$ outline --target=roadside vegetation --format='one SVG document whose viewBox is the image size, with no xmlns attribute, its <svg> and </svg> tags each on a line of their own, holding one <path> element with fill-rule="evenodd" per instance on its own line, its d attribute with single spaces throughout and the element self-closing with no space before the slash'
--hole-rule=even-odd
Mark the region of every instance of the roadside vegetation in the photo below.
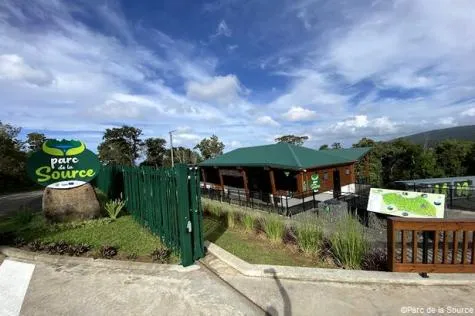
<svg viewBox="0 0 475 316">
<path fill-rule="evenodd" d="M 203 198 L 202 202 L 205 215 L 205 238 L 246 261 L 251 263 L 300 266 L 327 267 L 353 269 L 384 270 L 386 263 L 386 255 L 384 251 L 378 250 L 371 250 L 368 246 L 368 240 L 362 226 L 357 219 L 351 216 L 345 216 L 338 220 L 335 231 L 325 235 L 322 221 L 318 219 L 310 219 L 304 222 L 289 221 L 280 216 Z M 231 215 L 233 219 L 231 227 L 229 219 Z"/>
<path fill-rule="evenodd" d="M 2 219 L 0 223 L 0 244 L 13 246 L 32 251 L 39 251 L 51 254 L 82 256 L 86 256 L 98 258 L 113 258 L 127 260 L 133 260 L 149 262 L 153 261 L 163 263 L 178 263 L 178 257 L 163 245 L 158 237 L 154 236 L 148 229 L 144 228 L 133 219 L 131 215 L 123 214 L 123 201 L 116 200 L 105 202 L 110 216 L 96 219 L 77 222 L 63 223 L 49 223 L 40 212 L 23 209 L 19 211 L 11 217 Z"/>
</svg>

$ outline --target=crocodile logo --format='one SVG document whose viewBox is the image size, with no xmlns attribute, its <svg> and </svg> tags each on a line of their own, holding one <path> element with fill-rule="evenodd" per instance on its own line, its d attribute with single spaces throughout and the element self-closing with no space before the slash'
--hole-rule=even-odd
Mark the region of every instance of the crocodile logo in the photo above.
<svg viewBox="0 0 475 316">
<path fill-rule="evenodd" d="M 82 141 L 70 140 L 69 141 L 64 139 L 60 141 L 51 139 L 44 142 L 42 146 L 42 150 L 46 153 L 53 156 L 73 156 L 78 155 L 86 149 L 85 145 Z"/>
</svg>

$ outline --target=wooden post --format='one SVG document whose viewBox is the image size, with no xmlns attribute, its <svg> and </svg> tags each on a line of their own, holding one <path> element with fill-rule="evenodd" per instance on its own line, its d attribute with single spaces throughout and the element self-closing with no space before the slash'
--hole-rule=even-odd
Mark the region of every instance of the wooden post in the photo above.
<svg viewBox="0 0 475 316">
<path fill-rule="evenodd" d="M 395 265 L 395 255 L 394 251 L 395 247 L 395 233 L 393 220 L 389 217 L 387 220 L 387 257 L 388 263 L 387 261 L 388 269 L 390 272 L 394 271 Z"/>
<path fill-rule="evenodd" d="M 204 188 L 206 191 L 207 187 L 206 180 L 206 175 L 204 169 L 205 168 L 201 168 L 201 172 L 202 178 L 204 184 Z"/>
<path fill-rule="evenodd" d="M 221 171 L 221 169 L 218 169 L 219 176 L 220 180 L 221 189 L 224 189 L 224 182 L 223 177 Z"/>
<path fill-rule="evenodd" d="M 273 169 L 269 169 L 269 173 L 271 188 L 272 195 L 275 195 L 276 193 L 276 187 L 274 173 Z"/>
<path fill-rule="evenodd" d="M 241 175 L 242 173 L 244 187 L 246 194 L 247 199 L 249 199 L 249 193 L 248 184 L 248 180 L 247 175 L 245 169 L 241 169 Z"/>
</svg>

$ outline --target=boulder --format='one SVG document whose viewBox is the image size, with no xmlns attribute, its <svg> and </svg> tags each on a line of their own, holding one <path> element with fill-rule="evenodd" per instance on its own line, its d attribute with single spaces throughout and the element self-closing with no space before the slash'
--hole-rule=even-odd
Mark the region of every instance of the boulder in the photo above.
<svg viewBox="0 0 475 316">
<path fill-rule="evenodd" d="M 46 188 L 43 194 L 43 199 L 42 206 L 45 217 L 50 220 L 56 222 L 65 222 L 70 221 L 91 219 L 100 216 L 100 205 L 93 188 L 89 183 L 70 189 L 58 189 Z"/>
</svg>

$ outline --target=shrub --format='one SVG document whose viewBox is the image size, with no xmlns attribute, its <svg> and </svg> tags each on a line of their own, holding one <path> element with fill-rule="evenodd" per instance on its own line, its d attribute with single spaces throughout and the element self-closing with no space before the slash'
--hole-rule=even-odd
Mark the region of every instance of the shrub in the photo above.
<svg viewBox="0 0 475 316">
<path fill-rule="evenodd" d="M 296 227 L 296 231 L 297 243 L 300 249 L 307 255 L 319 253 L 322 246 L 323 238 L 323 231 L 319 223 L 314 221 L 312 222 L 308 222 L 300 224 Z"/>
<path fill-rule="evenodd" d="M 209 209 L 210 214 L 215 216 L 219 218 L 223 214 L 222 209 L 220 205 L 211 205 L 210 204 Z"/>
<path fill-rule="evenodd" d="M 377 248 L 373 250 L 366 253 L 363 257 L 361 267 L 363 270 L 382 271 L 387 271 L 387 252 L 381 249 Z"/>
<path fill-rule="evenodd" d="M 284 236 L 285 232 L 285 225 L 283 221 L 279 216 L 275 215 L 270 215 L 263 218 L 262 222 L 262 226 L 267 236 L 270 240 L 272 242 L 276 243 L 281 242 Z"/>
<path fill-rule="evenodd" d="M 44 245 L 41 241 L 37 240 L 33 240 L 32 242 L 28 243 L 28 246 L 29 250 L 34 252 L 44 250 Z"/>
<path fill-rule="evenodd" d="M 350 216 L 346 216 L 338 222 L 336 231 L 331 238 L 331 251 L 338 264 L 344 267 L 352 269 L 359 269 L 361 266 L 363 258 L 367 249 L 368 243 L 362 227 L 356 218 Z"/>
<path fill-rule="evenodd" d="M 100 247 L 99 251 L 99 255 L 104 258 L 110 259 L 115 256 L 116 256 L 118 251 L 117 247 L 108 245 L 104 245 Z"/>
<path fill-rule="evenodd" d="M 119 214 L 124 207 L 126 202 L 120 199 L 116 199 L 114 200 L 110 200 L 105 204 L 105 208 L 108 214 L 111 219 L 116 219 Z"/>
<path fill-rule="evenodd" d="M 108 200 L 108 198 L 106 194 L 104 192 L 97 188 L 95 188 L 95 192 L 100 206 L 102 216 L 103 215 L 108 215 L 106 214 L 105 213 L 105 206 Z"/>
<path fill-rule="evenodd" d="M 246 232 L 251 232 L 254 230 L 255 226 L 256 217 L 254 215 L 247 213 L 249 214 L 245 214 L 242 218 L 242 222 L 244 226 Z"/>
<path fill-rule="evenodd" d="M 23 206 L 21 209 L 14 214 L 13 218 L 16 223 L 23 225 L 30 223 L 33 218 L 34 215 L 33 212 L 30 208 Z"/>
<path fill-rule="evenodd" d="M 227 227 L 232 229 L 235 228 L 236 224 L 236 215 L 237 215 L 234 211 L 230 210 L 229 210 L 225 213 L 226 219 Z"/>
<path fill-rule="evenodd" d="M 79 256 L 87 252 L 91 249 L 90 245 L 86 244 L 79 244 L 77 245 L 70 245 L 67 252 L 71 256 Z"/>
<path fill-rule="evenodd" d="M 171 250 L 168 250 L 170 249 L 163 247 L 159 247 L 161 248 L 158 248 L 151 253 L 152 260 L 155 262 L 163 263 L 167 263 L 171 254 Z"/>
<path fill-rule="evenodd" d="M 138 256 L 137 255 L 135 252 L 133 253 L 129 254 L 125 257 L 129 260 L 136 260 Z"/>
<path fill-rule="evenodd" d="M 26 245 L 26 242 L 24 238 L 22 237 L 15 237 L 13 241 L 13 243 L 15 246 L 16 247 L 21 247 Z"/>
</svg>

